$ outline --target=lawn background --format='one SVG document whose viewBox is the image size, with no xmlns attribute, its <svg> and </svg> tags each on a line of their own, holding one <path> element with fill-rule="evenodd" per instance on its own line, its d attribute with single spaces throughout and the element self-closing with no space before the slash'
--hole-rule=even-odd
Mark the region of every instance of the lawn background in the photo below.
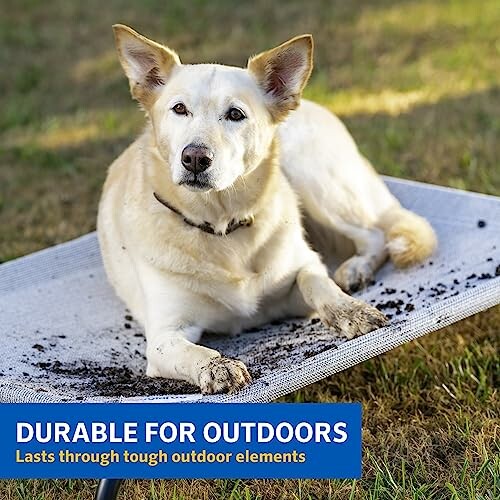
<svg viewBox="0 0 500 500">
<path fill-rule="evenodd" d="M 107 166 L 140 132 L 144 117 L 128 96 L 128 87 L 114 52 L 111 24 L 122 21 L 177 50 L 184 62 L 218 62 L 244 66 L 248 56 L 306 31 L 315 35 L 315 70 L 305 95 L 327 106 L 342 117 L 364 152 L 381 173 L 493 194 L 500 196 L 500 5 L 499 0 L 402 1 L 301 1 L 157 0 L 128 1 L 0 0 L 0 262 L 73 238 L 94 229 L 97 204 Z M 500 311 L 498 307 L 287 396 L 284 401 L 362 401 L 364 413 L 364 473 L 361 481 L 131 481 L 123 488 L 123 499 L 264 498 L 491 499 L 500 497 L 499 418 L 499 347 Z M 95 481 L 0 481 L 0 499 L 46 500 L 92 499 Z"/>
</svg>

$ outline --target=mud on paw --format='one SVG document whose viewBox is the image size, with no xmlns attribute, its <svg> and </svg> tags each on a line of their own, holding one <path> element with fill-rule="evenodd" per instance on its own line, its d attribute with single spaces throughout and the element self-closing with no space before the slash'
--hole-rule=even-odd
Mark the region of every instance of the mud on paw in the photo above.
<svg viewBox="0 0 500 500">
<path fill-rule="evenodd" d="M 201 369 L 199 382 L 202 394 L 232 393 L 241 389 L 250 383 L 252 379 L 245 364 L 240 361 L 223 357 L 218 357 L 212 359 L 208 364 Z"/>
<path fill-rule="evenodd" d="M 317 310 L 321 321 L 338 336 L 350 339 L 382 327 L 388 323 L 388 319 L 377 309 L 357 299 L 350 298 L 347 300 L 337 304 L 326 304 Z"/>
</svg>

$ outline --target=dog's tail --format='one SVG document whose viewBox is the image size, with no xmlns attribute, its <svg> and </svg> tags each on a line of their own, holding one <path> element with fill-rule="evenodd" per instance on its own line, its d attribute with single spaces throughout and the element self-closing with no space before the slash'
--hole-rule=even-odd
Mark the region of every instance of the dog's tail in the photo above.
<svg viewBox="0 0 500 500">
<path fill-rule="evenodd" d="M 437 238 L 433 229 L 427 220 L 420 216 L 404 208 L 397 204 L 384 212 L 377 225 L 384 231 L 387 247 L 391 259 L 396 267 L 406 267 L 421 262 L 427 258 L 433 253 L 437 246 Z"/>
</svg>

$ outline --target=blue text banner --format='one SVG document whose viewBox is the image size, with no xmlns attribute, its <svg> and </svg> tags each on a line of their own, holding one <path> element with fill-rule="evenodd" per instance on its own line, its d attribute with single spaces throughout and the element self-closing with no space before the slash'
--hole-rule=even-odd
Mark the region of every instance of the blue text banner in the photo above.
<svg viewBox="0 0 500 500">
<path fill-rule="evenodd" d="M 327 404 L 173 404 L 146 403 L 142 404 L 0 404 L 0 478 L 359 478 L 361 474 L 361 405 L 356 403 Z"/>
</svg>

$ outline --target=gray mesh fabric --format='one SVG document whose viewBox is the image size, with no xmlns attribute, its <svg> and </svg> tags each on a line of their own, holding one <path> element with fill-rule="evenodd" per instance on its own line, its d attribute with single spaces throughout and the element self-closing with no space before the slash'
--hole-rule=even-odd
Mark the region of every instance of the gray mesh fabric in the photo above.
<svg viewBox="0 0 500 500">
<path fill-rule="evenodd" d="M 257 402 L 268 401 L 338 372 L 405 343 L 500 303 L 500 199 L 493 197 L 393 179 L 386 179 L 390 188 L 406 207 L 428 218 L 436 229 L 440 242 L 439 252 L 423 265 L 401 272 L 388 263 L 377 275 L 377 282 L 358 295 L 378 307 L 391 317 L 391 325 L 351 341 L 335 338 L 316 321 L 294 319 L 233 337 L 205 336 L 201 342 L 247 363 L 254 378 L 253 384 L 236 395 L 202 396 L 188 384 L 145 379 L 145 341 L 142 329 L 133 319 L 106 282 L 95 233 L 0 265 L 0 333 L 2 340 L 0 363 L 0 402 L 106 401 L 144 401 L 171 402 L 176 401 Z"/>
</svg>

